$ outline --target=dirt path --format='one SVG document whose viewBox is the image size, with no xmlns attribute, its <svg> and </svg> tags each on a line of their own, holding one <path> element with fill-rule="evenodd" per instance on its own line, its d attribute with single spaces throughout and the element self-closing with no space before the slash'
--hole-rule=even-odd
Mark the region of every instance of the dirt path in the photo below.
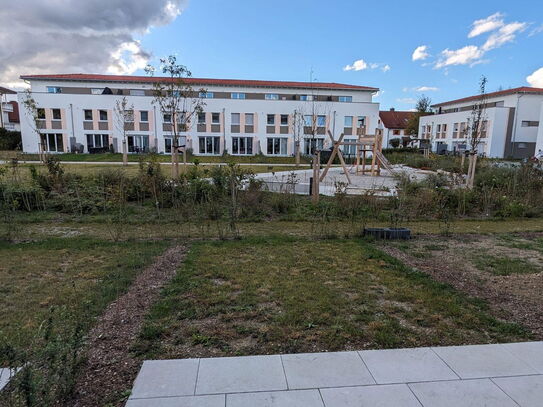
<svg viewBox="0 0 543 407">
<path fill-rule="evenodd" d="M 139 275 L 126 293 L 109 305 L 89 334 L 86 349 L 86 362 L 76 384 L 74 400 L 68 405 L 75 407 L 102 406 L 107 403 L 114 403 L 109 405 L 122 405 L 117 400 L 123 391 L 130 389 L 140 366 L 140 361 L 131 356 L 129 349 L 139 332 L 146 314 L 159 295 L 161 288 L 174 277 L 177 269 L 184 259 L 187 251 L 187 246 L 179 245 L 167 250 L 150 266 Z"/>
</svg>

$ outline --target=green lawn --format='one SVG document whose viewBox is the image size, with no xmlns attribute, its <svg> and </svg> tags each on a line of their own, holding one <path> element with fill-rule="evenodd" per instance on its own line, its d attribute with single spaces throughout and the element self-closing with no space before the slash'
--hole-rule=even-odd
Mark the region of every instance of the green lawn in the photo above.
<svg viewBox="0 0 543 407">
<path fill-rule="evenodd" d="M 351 349 L 384 348 L 493 342 L 527 339 L 528 335 L 519 326 L 499 321 L 489 315 L 483 303 L 465 296 L 423 274 L 410 270 L 369 243 L 359 240 L 310 240 L 283 237 L 267 238 L 262 237 L 223 242 L 202 242 L 194 244 L 185 263 L 174 280 L 163 292 L 161 299 L 153 308 L 133 350 L 148 358 L 171 358 L 344 350 Z"/>
</svg>

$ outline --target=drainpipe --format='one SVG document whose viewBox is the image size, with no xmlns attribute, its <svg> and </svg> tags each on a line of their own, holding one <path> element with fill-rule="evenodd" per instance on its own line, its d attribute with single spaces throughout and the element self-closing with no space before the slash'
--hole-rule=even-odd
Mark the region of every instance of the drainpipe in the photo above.
<svg viewBox="0 0 543 407">
<path fill-rule="evenodd" d="M 513 133 L 511 143 L 511 156 L 514 157 L 515 147 L 515 142 L 517 129 L 518 115 L 518 110 L 520 98 L 524 95 L 521 94 L 517 94 L 517 100 L 516 104 L 514 121 L 513 126 Z"/>
<path fill-rule="evenodd" d="M 225 108 L 222 109 L 223 113 L 223 118 L 222 122 L 223 126 L 223 153 L 226 152 L 226 124 L 225 126 L 226 119 L 225 112 Z"/>
</svg>

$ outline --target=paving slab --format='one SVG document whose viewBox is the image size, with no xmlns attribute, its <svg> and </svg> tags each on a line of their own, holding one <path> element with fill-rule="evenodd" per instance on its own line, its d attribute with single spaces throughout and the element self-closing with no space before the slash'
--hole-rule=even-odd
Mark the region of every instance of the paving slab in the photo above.
<svg viewBox="0 0 543 407">
<path fill-rule="evenodd" d="M 477 379 L 473 380 L 467 380 L 447 381 L 416 383 L 408 385 L 417 397 L 424 407 L 519 407 L 514 401 L 489 379 Z"/>
<path fill-rule="evenodd" d="M 6 386 L 9 381 L 11 376 L 11 372 L 10 369 L 6 368 L 0 368 L 0 390 L 1 390 Z"/>
<path fill-rule="evenodd" d="M 306 407 L 324 407 L 323 403 L 318 390 L 293 390 L 291 391 L 265 392 L 263 393 L 248 393 L 230 394 L 226 396 L 226 407 Z"/>
<path fill-rule="evenodd" d="M 500 345 L 506 349 L 512 354 L 526 363 L 532 367 L 537 370 L 538 373 L 543 374 L 543 342 L 531 342 L 513 343 Z"/>
<path fill-rule="evenodd" d="M 522 376 L 503 378 L 498 378 L 492 379 L 495 384 L 499 386 L 499 387 L 522 407 L 541 407 L 543 404 L 543 375 L 539 375 L 535 376 Z"/>
<path fill-rule="evenodd" d="M 178 397 L 158 398 L 136 399 L 129 399 L 125 407 L 225 407 L 225 395 L 211 395 L 209 396 L 190 396 Z"/>
<path fill-rule="evenodd" d="M 357 352 L 332 352 L 330 353 L 320 353 L 304 354 L 282 355 L 282 359 L 289 389 L 302 389 L 364 385 L 376 383 Z"/>
<path fill-rule="evenodd" d="M 450 368 L 463 379 L 492 377 L 526 375 L 537 374 L 536 370 L 506 350 L 503 346 L 495 344 L 489 345 L 472 345 L 462 346 L 440 347 L 432 348 Z"/>
<path fill-rule="evenodd" d="M 196 388 L 196 394 L 207 394 L 230 393 L 264 391 L 287 390 L 287 385 L 281 361 L 280 355 L 273 355 L 271 356 L 257 356 L 217 358 L 201 359 Z"/>
<path fill-rule="evenodd" d="M 404 383 L 413 382 L 447 380 L 454 380 L 459 378 L 436 354 L 431 348 L 416 348 L 412 349 L 401 349 L 379 350 L 362 351 L 358 352 L 378 384 Z"/>
<path fill-rule="evenodd" d="M 322 389 L 321 394 L 326 407 L 420 407 L 422 406 L 406 384 L 396 384 L 390 385 L 364 386 Z"/>
<path fill-rule="evenodd" d="M 199 359 L 184 359 L 182 360 L 157 360 L 145 361 L 135 381 L 132 393 L 130 398 L 141 398 L 164 397 L 194 395 Z"/>
</svg>

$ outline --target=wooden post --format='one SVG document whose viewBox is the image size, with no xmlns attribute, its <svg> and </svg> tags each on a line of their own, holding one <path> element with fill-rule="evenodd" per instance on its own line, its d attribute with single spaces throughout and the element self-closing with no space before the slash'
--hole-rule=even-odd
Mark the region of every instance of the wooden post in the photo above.
<svg viewBox="0 0 543 407">
<path fill-rule="evenodd" d="M 320 181 L 319 177 L 320 155 L 320 151 L 317 151 L 314 156 L 313 159 L 313 174 L 312 197 L 312 202 L 316 204 L 317 203 L 319 202 L 319 193 Z"/>
</svg>

